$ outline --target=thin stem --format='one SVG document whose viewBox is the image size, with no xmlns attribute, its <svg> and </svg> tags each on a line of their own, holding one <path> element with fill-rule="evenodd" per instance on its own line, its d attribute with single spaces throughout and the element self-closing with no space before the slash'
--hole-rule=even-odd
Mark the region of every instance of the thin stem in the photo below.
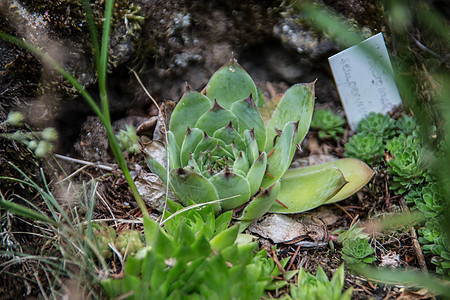
<svg viewBox="0 0 450 300">
<path fill-rule="evenodd" d="M 100 58 L 98 68 L 98 81 L 102 112 L 107 122 L 110 123 L 109 105 L 108 103 L 106 83 L 107 66 L 108 56 L 108 47 L 110 32 L 111 28 L 110 28 L 112 16 L 112 12 L 114 0 L 107 0 L 105 7 L 105 20 L 103 26 L 102 40 L 100 52 Z"/>
</svg>

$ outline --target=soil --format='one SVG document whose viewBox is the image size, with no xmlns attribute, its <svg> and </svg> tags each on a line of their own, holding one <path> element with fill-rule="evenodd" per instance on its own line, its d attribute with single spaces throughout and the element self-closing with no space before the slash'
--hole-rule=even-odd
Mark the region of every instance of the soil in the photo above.
<svg viewBox="0 0 450 300">
<path fill-rule="evenodd" d="M 139 25 L 142 29 L 128 32 L 119 17 L 115 20 L 111 51 L 114 58 L 109 66 L 108 87 L 112 118 L 116 123 L 116 131 L 122 128 L 124 123 L 137 125 L 157 114 L 157 110 L 137 82 L 130 69 L 136 70 L 147 89 L 159 103 L 168 100 L 177 101 L 182 95 L 187 81 L 193 89 L 202 90 L 212 73 L 234 55 L 256 82 L 266 97 L 282 92 L 289 86 L 298 82 L 310 82 L 316 79 L 316 107 L 326 107 L 343 116 L 343 111 L 326 59 L 341 48 L 316 32 L 304 20 L 299 22 L 296 13 L 282 1 L 186 1 L 182 0 L 160 1 L 120 1 L 129 11 L 132 2 L 141 8 L 138 14 L 146 17 Z M 103 127 L 87 106 L 60 77 L 41 64 L 28 52 L 0 40 L 0 120 L 4 120 L 11 109 L 23 111 L 32 129 L 38 130 L 48 126 L 56 126 L 60 137 L 54 153 L 98 164 L 105 167 L 86 166 L 67 159 L 38 159 L 22 144 L 1 138 L 0 159 L 1 176 L 22 177 L 11 164 L 16 165 L 40 185 L 44 184 L 41 174 L 41 167 L 52 191 L 65 206 L 69 201 L 55 183 L 69 176 L 71 181 L 78 185 L 94 179 L 98 182 L 94 219 L 107 219 L 136 220 L 141 213 L 122 176 L 116 169 Z M 27 25 L 59 47 L 74 36 L 63 48 L 69 54 L 63 64 L 83 82 L 90 93 L 97 96 L 92 53 L 86 45 L 87 31 L 85 24 L 75 31 L 78 25 L 57 23 L 48 21 L 62 20 L 52 8 L 55 1 L 50 1 L 48 10 L 31 6 L 29 1 L 12 1 L 25 10 L 18 10 L 22 18 L 19 25 L 10 22 L 6 14 L 0 13 L 0 29 L 31 41 L 24 29 Z M 368 185 L 355 195 L 328 208 L 337 219 L 325 227 L 327 236 L 337 229 L 346 229 L 358 219 L 365 223 L 372 217 L 402 211 L 402 197 L 391 197 L 385 173 L 380 170 Z M 37 260 L 16 264 L 1 255 L 0 286 L 0 299 L 23 297 L 30 299 L 39 298 L 41 288 L 48 288 L 47 274 Z M 25 220 L 2 211 L 2 237 L 1 250 L 16 251 L 33 255 L 56 255 L 45 239 L 39 237 L 40 229 Z M 320 265 L 330 277 L 343 261 L 336 243 L 334 251 L 327 241 L 310 248 L 284 242 L 277 245 L 279 259 L 292 256 L 291 268 L 303 267 L 314 274 Z M 407 230 L 372 236 L 379 265 L 387 255 L 395 253 L 399 267 L 420 268 L 419 254 L 414 246 L 414 236 Z M 345 15 L 348 20 L 374 33 L 387 30 L 379 1 L 322 1 Z M 353 287 L 353 299 L 422 299 L 426 298 L 404 288 L 380 285 L 348 273 L 345 280 L 345 288 Z M 348 127 L 340 141 L 320 140 L 315 131 L 309 132 L 295 158 L 302 158 L 319 154 L 330 154 L 343 158 L 345 142 L 352 133 Z M 26 203 L 22 199 L 29 199 L 41 209 L 46 210 L 36 192 L 16 182 L 3 181 L 0 185 L 2 197 Z M 148 171 L 143 157 L 139 155 L 127 155 L 128 164 L 136 176 L 143 169 Z M 260 246 L 270 248 L 274 245 L 271 240 L 260 237 Z M 30 15 L 43 23 L 30 24 L 23 20 Z M 109 222 L 121 230 L 127 227 L 127 223 Z M 2 132 L 13 132 L 14 128 L 2 126 Z M 149 205 L 149 209 L 155 217 L 159 211 Z M 55 19 L 39 19 L 54 13 Z M 45 40 L 36 44 L 46 49 Z M 70 14 L 76 20 L 74 9 Z M 72 287 L 66 294 L 77 289 Z"/>
</svg>

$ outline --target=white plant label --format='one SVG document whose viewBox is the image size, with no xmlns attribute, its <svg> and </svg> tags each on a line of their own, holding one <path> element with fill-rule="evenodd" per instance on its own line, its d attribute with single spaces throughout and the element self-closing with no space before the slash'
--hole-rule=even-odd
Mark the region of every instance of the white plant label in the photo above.
<svg viewBox="0 0 450 300">
<path fill-rule="evenodd" d="M 371 112 L 382 113 L 386 113 L 402 103 L 397 87 L 394 80 L 392 68 L 382 32 L 364 41 L 341 52 L 330 57 L 329 62 L 346 115 L 348 121 L 352 130 L 356 130 L 357 125 L 359 121 Z"/>
</svg>

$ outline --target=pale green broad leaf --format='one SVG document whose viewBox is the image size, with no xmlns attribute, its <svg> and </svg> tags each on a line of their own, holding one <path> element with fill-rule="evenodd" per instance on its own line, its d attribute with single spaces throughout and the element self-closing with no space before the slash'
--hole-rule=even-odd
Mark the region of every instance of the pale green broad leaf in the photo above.
<svg viewBox="0 0 450 300">
<path fill-rule="evenodd" d="M 226 145 L 230 145 L 234 142 L 237 150 L 245 149 L 245 143 L 241 136 L 235 129 L 232 125 L 232 122 L 230 121 L 227 126 L 224 127 L 219 129 L 214 132 L 213 137 L 223 141 Z"/>
<path fill-rule="evenodd" d="M 273 204 L 277 197 L 280 190 L 281 184 L 279 180 L 272 185 L 266 189 L 261 192 L 255 197 L 252 200 L 248 205 L 243 211 L 240 220 L 249 221 L 257 219 L 264 215 L 269 209 Z"/>
<path fill-rule="evenodd" d="M 238 128 L 238 121 L 235 115 L 230 111 L 219 105 L 215 99 L 212 108 L 202 115 L 198 120 L 195 125 L 196 129 L 197 128 L 205 131 L 208 135 L 213 136 L 214 132 L 232 122 L 234 128 Z M 190 116 L 186 114 L 185 118 L 190 118 Z"/>
<path fill-rule="evenodd" d="M 255 195 L 257 191 L 258 191 L 264 176 L 267 165 L 267 156 L 265 152 L 263 152 L 254 162 L 247 173 L 247 179 L 249 183 L 250 187 L 250 195 Z"/>
<path fill-rule="evenodd" d="M 267 162 L 268 165 L 266 174 L 261 185 L 263 189 L 268 187 L 281 178 L 288 168 L 292 161 L 293 157 L 295 153 L 296 145 L 296 141 L 298 134 L 298 122 L 290 122 L 285 125 L 284 129 L 275 146 L 268 155 Z"/>
<path fill-rule="evenodd" d="M 239 231 L 239 226 L 235 225 L 221 232 L 213 238 L 210 242 L 211 247 L 217 252 L 218 252 L 234 244 L 238 235 Z"/>
<path fill-rule="evenodd" d="M 250 164 L 253 164 L 255 160 L 259 157 L 259 154 L 258 145 L 255 138 L 254 131 L 253 129 L 251 130 L 246 129 L 244 132 L 244 140 L 246 144 L 247 152 L 247 157 L 249 161 Z M 241 149 L 236 149 L 239 150 Z"/>
<path fill-rule="evenodd" d="M 347 183 L 339 192 L 328 200 L 327 203 L 331 203 L 343 200 L 359 190 L 365 185 L 367 184 L 374 174 L 373 170 L 363 162 L 357 159 L 350 158 L 346 158 L 328 162 L 323 164 L 313 166 L 298 168 L 288 169 L 282 178 L 282 180 L 304 175 L 328 168 L 333 167 L 338 168 L 342 172 Z"/>
<path fill-rule="evenodd" d="M 146 158 L 147 164 L 149 167 L 151 172 L 155 174 L 166 184 L 167 184 L 167 170 L 156 160 L 150 156 L 147 156 Z"/>
<path fill-rule="evenodd" d="M 241 101 L 234 102 L 231 108 L 231 112 L 233 112 L 237 118 L 239 122 L 239 132 L 242 137 L 245 130 L 250 130 L 254 129 L 255 138 L 258 145 L 259 151 L 263 151 L 265 145 L 266 135 L 266 128 L 263 120 L 251 96 Z"/>
<path fill-rule="evenodd" d="M 250 186 L 248 180 L 244 176 L 237 174 L 233 173 L 226 169 L 225 169 L 220 172 L 209 179 L 210 183 L 214 186 L 219 198 L 217 199 L 223 199 L 221 206 L 223 210 L 228 210 L 233 209 L 247 202 L 250 198 Z"/>
<path fill-rule="evenodd" d="M 174 134 L 170 131 L 168 131 L 167 134 L 168 143 L 169 163 L 170 168 L 168 169 L 175 169 L 181 167 L 180 158 L 180 148 L 177 142 L 176 141 Z"/>
<path fill-rule="evenodd" d="M 341 171 L 338 168 L 330 167 L 325 169 L 321 169 L 314 172 L 281 179 L 281 186 L 277 198 L 284 206 L 276 202 L 273 205 L 269 210 L 269 212 L 281 213 L 296 213 L 306 211 L 317 207 L 327 202 L 332 197 L 345 185 L 346 181 Z"/>
<path fill-rule="evenodd" d="M 185 206 L 189 205 L 189 200 L 193 201 L 196 203 L 202 203 L 211 201 L 219 199 L 216 190 L 214 186 L 209 180 L 205 178 L 201 175 L 193 171 L 185 169 L 180 168 L 178 169 L 171 170 L 169 174 L 171 187 L 173 191 L 177 196 L 183 205 Z M 220 207 L 218 203 L 214 203 L 213 206 L 215 211 L 219 211 Z"/>
<path fill-rule="evenodd" d="M 205 96 L 195 91 L 191 91 L 188 87 L 185 93 L 176 106 L 171 116 L 170 121 L 169 128 L 173 133 L 178 144 L 180 146 L 185 136 L 187 129 L 187 127 L 194 128 L 197 121 L 203 114 L 210 110 L 212 106 L 212 102 Z"/>
<path fill-rule="evenodd" d="M 233 103 L 240 100 L 245 99 L 251 95 L 257 98 L 257 89 L 255 84 L 249 75 L 237 62 L 233 57 L 229 62 L 214 73 L 207 85 L 207 97 L 212 100 L 216 99 L 218 103 L 226 109 L 230 109 Z"/>
<path fill-rule="evenodd" d="M 265 103 L 261 108 L 261 113 L 267 128 L 265 150 L 268 154 L 273 147 L 274 140 L 277 135 L 276 129 L 281 130 L 287 122 L 295 122 L 299 121 L 298 136 L 296 143 L 298 144 L 302 141 L 309 129 L 314 106 L 314 86 L 315 82 L 304 84 L 297 84 L 288 89 L 281 98 L 277 97 L 271 101 Z M 275 101 L 274 104 L 270 102 Z"/>
<path fill-rule="evenodd" d="M 204 132 L 199 129 L 195 128 L 190 129 L 189 127 L 188 127 L 184 140 L 181 147 L 180 154 L 180 159 L 182 166 L 185 166 L 188 162 L 190 158 L 190 153 L 193 153 L 195 149 L 200 142 L 203 138 L 204 136 Z"/>
</svg>

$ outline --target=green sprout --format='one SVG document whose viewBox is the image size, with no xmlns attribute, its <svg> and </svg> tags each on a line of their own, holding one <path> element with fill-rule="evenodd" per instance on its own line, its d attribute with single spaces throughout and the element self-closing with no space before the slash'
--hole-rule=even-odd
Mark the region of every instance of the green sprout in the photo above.
<svg viewBox="0 0 450 300">
<path fill-rule="evenodd" d="M 374 172 L 365 164 L 355 159 L 345 159 L 317 166 L 288 170 L 297 146 L 304 138 L 309 128 L 314 104 L 314 83 L 294 85 L 283 94 L 266 103 L 250 76 L 233 58 L 213 75 L 207 85 L 205 94 L 193 91 L 188 88 L 176 107 L 171 117 L 167 137 L 167 148 L 169 160 L 168 170 L 149 153 L 147 161 L 152 172 L 158 175 L 173 191 L 185 207 L 191 201 L 199 203 L 222 200 L 213 204 L 217 213 L 237 208 L 242 206 L 238 218 L 246 223 L 260 217 L 267 212 L 290 213 L 300 212 L 314 208 L 323 204 L 341 200 L 354 193 L 367 183 Z"/>
<path fill-rule="evenodd" d="M 301 269 L 298 275 L 298 285 L 290 284 L 290 298 L 288 295 L 287 299 L 292 299 L 296 300 L 307 299 L 317 300 L 321 299 L 340 300 L 350 300 L 352 295 L 352 288 L 348 289 L 343 293 L 342 291 L 344 284 L 344 279 L 345 275 L 343 266 L 340 266 L 330 281 L 320 266 L 317 270 L 316 276 L 314 276 L 303 269 Z"/>
<path fill-rule="evenodd" d="M 362 132 L 352 136 L 349 140 L 345 145 L 346 151 L 345 156 L 359 159 L 371 165 L 375 156 L 382 159 L 384 152 L 384 146 L 383 142 L 382 137 L 378 136 L 374 133 L 371 132 L 369 133 Z"/>
<path fill-rule="evenodd" d="M 117 139 L 121 150 L 131 154 L 137 154 L 141 152 L 140 148 L 139 139 L 138 135 L 137 135 L 135 127 L 127 124 L 125 130 L 122 129 L 116 136 Z"/>
<path fill-rule="evenodd" d="M 341 116 L 333 113 L 330 109 L 317 109 L 314 113 L 311 123 L 311 128 L 319 130 L 318 134 L 320 139 L 326 139 L 333 138 L 334 140 L 338 140 L 340 134 L 341 136 L 344 132 L 345 119 Z"/>
</svg>

